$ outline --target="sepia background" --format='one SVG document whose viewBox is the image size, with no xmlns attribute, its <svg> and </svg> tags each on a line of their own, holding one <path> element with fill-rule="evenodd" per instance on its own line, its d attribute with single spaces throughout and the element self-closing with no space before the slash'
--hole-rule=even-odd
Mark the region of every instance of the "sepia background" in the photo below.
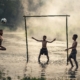
<svg viewBox="0 0 80 80">
<path fill-rule="evenodd" d="M 77 55 L 77 59 L 80 66 L 79 60 L 80 62 L 80 53 L 79 55 L 80 49 L 79 51 L 80 47 L 79 41 L 80 43 L 80 37 L 79 33 L 80 27 L 79 19 L 80 15 L 79 9 L 80 5 L 80 1 L 78 0 L 37 0 L 1 0 L 0 3 L 0 19 L 5 17 L 7 19 L 7 23 L 4 24 L 0 22 L 0 29 L 3 29 L 3 43 L 2 45 L 6 47 L 7 50 L 5 51 L 1 51 L 0 49 L 0 70 L 2 73 L 2 75 L 1 76 L 6 78 L 10 76 L 12 79 L 13 80 L 19 80 L 23 78 L 24 77 L 37 77 L 35 78 L 43 77 L 47 79 L 47 80 L 54 79 L 52 80 L 56 79 L 57 80 L 58 78 L 66 80 L 67 79 L 79 79 L 80 74 L 80 70 L 79 68 L 76 72 L 74 67 L 71 72 L 70 70 L 69 72 L 70 64 L 68 66 L 66 65 L 67 61 L 67 54 L 64 50 L 66 49 L 66 18 L 64 17 L 60 17 L 34 18 L 26 18 L 27 20 L 28 39 L 29 58 L 29 62 L 27 64 L 26 62 L 26 44 L 24 19 L 23 16 L 26 15 L 70 15 L 70 17 L 68 17 L 68 33 L 69 47 L 72 46 L 72 38 L 73 34 L 78 34 L 78 40 L 77 38 L 78 43 L 78 47 L 77 48 L 78 52 Z M 56 41 L 52 43 L 48 43 L 47 46 L 50 60 L 48 64 L 46 64 L 46 56 L 41 56 L 41 64 L 38 63 L 38 58 L 39 52 L 42 46 L 41 46 L 42 44 L 31 39 L 31 37 L 34 37 L 41 40 L 43 35 L 45 35 L 47 36 L 47 40 L 51 41 L 52 40 L 56 37 Z M 69 55 L 70 53 L 71 49 L 70 51 L 69 49 Z"/>
</svg>

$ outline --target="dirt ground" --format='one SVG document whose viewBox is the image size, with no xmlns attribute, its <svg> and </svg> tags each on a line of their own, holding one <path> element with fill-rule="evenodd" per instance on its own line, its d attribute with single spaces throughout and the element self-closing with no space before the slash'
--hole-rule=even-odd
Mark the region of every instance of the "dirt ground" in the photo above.
<svg viewBox="0 0 80 80">
<path fill-rule="evenodd" d="M 71 71 L 70 68 L 70 63 L 67 67 L 66 63 L 68 62 L 66 62 L 67 58 L 67 54 L 64 50 L 66 47 L 66 42 L 64 41 L 56 41 L 50 44 L 48 44 L 48 49 L 50 61 L 47 64 L 46 62 L 47 60 L 45 55 L 43 55 L 41 56 L 41 60 L 40 64 L 38 61 L 38 57 L 41 46 L 41 43 L 39 43 L 31 39 L 27 39 L 29 40 L 28 44 L 29 42 L 29 53 L 28 51 L 29 55 L 29 60 L 27 64 L 26 60 L 27 62 L 26 55 L 26 47 L 25 38 L 21 38 L 20 36 L 24 34 L 20 34 L 17 36 L 15 36 L 15 34 L 10 35 L 12 34 L 6 33 L 8 34 L 4 34 L 4 37 L 3 46 L 5 46 L 7 50 L 5 51 L 1 51 L 0 49 L 0 70 L 3 74 L 1 75 L 4 77 L 9 77 L 9 75 L 12 79 L 13 80 L 19 80 L 26 76 L 29 77 L 34 77 L 38 78 L 39 77 L 43 77 L 47 79 L 45 80 L 68 80 L 66 79 L 73 80 L 79 80 L 80 78 L 80 68 L 78 68 L 77 72 L 75 69 L 75 65 L 74 67 Z M 78 49 L 80 48 L 78 45 L 77 61 L 78 59 L 79 66 L 80 64 L 80 53 L 79 55 L 80 50 Z M 70 43 L 69 45 L 71 45 Z M 69 52 L 70 54 L 70 51 Z"/>
</svg>

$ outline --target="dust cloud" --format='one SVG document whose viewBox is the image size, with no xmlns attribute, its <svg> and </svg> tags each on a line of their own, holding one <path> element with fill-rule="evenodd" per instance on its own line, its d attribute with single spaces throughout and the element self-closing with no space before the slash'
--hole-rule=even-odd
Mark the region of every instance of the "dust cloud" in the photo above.
<svg viewBox="0 0 80 80">
<path fill-rule="evenodd" d="M 23 7 L 24 15 L 44 15 L 42 14 L 47 15 L 65 15 L 67 14 L 71 16 L 68 19 L 69 36 L 70 39 L 71 37 L 74 33 L 79 34 L 79 28 L 80 30 L 79 24 L 80 26 L 79 19 L 80 14 L 79 10 L 80 4 L 79 5 L 80 1 L 79 0 L 75 1 L 76 0 L 21 0 Z M 65 18 L 58 17 L 56 18 L 52 17 L 54 18 L 28 18 L 27 21 L 28 31 L 31 36 L 33 35 L 34 36 L 39 36 L 39 37 L 43 35 L 44 34 L 46 34 L 50 36 L 50 37 L 53 36 L 51 37 L 55 36 L 59 39 L 63 40 L 65 37 L 65 26 L 66 26 L 65 22 Z"/>
</svg>

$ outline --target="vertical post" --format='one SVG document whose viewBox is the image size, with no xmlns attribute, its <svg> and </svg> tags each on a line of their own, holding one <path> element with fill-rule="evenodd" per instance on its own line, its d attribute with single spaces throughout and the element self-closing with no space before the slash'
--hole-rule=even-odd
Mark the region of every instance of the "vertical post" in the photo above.
<svg viewBox="0 0 80 80">
<path fill-rule="evenodd" d="M 66 36 L 67 48 L 68 48 L 68 20 L 66 15 Z M 68 50 L 67 51 L 67 66 L 68 64 Z"/>
<path fill-rule="evenodd" d="M 26 42 L 26 49 L 27 61 L 28 63 L 28 43 L 27 32 L 26 20 L 26 17 L 24 15 L 25 25 L 25 30 Z"/>
</svg>

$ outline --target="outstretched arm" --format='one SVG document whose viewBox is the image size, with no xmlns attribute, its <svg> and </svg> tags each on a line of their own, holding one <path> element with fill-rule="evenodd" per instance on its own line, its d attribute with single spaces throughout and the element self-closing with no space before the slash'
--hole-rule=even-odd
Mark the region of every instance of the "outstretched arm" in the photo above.
<svg viewBox="0 0 80 80">
<path fill-rule="evenodd" d="M 46 41 L 49 43 L 51 43 L 57 39 L 55 38 L 51 41 Z"/>
<path fill-rule="evenodd" d="M 33 37 L 31 38 L 39 42 L 42 42 L 42 40 L 39 40 Z"/>
<path fill-rule="evenodd" d="M 75 48 L 77 46 L 77 42 L 75 42 L 75 44 L 71 47 L 70 47 L 67 49 L 64 50 L 67 51 L 67 50 Z"/>
</svg>

